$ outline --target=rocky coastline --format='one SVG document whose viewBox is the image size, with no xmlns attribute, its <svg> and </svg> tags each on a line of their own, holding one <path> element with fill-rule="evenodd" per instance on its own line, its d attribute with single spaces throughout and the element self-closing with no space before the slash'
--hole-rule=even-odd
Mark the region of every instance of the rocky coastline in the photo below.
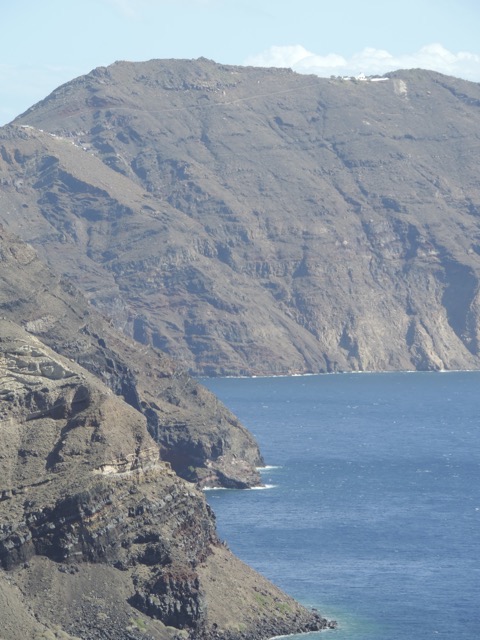
<svg viewBox="0 0 480 640">
<path fill-rule="evenodd" d="M 123 640 L 223 640 L 264 639 L 277 635 L 333 627 L 315 611 L 309 611 L 237 559 L 217 537 L 214 515 L 198 485 L 181 478 L 162 454 L 164 450 L 149 432 L 147 417 L 74 360 L 65 358 L 18 324 L 4 318 L 0 320 L 0 464 L 2 483 L 0 490 L 0 611 L 7 640 L 42 639 Z"/>
<path fill-rule="evenodd" d="M 18 323 L 56 352 L 73 361 L 102 381 L 110 390 L 145 417 L 149 433 L 159 445 L 162 458 L 169 462 L 178 475 L 201 486 L 227 486 L 231 488 L 245 488 L 260 484 L 261 480 L 256 467 L 263 466 L 263 459 L 254 438 L 232 413 L 206 389 L 198 384 L 171 359 L 157 349 L 136 343 L 114 328 L 67 278 L 58 275 L 40 260 L 35 250 L 0 226 L 1 269 L 0 274 L 0 312 L 4 317 Z"/>
</svg>

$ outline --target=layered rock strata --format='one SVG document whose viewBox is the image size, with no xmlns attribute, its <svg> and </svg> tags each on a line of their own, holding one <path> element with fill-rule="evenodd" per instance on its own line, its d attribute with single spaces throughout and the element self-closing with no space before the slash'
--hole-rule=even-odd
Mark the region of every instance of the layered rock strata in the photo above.
<svg viewBox="0 0 480 640">
<path fill-rule="evenodd" d="M 233 415 L 209 392 L 190 378 L 169 358 L 157 350 L 147 346 L 139 346 L 120 333 L 91 306 L 77 288 L 45 266 L 31 247 L 0 228 L 0 314 L 22 324 L 29 331 L 58 352 L 77 362 L 96 376 L 113 391 L 146 417 L 149 431 L 160 446 L 162 458 L 170 462 L 174 470 L 183 477 L 203 485 L 243 488 L 260 484 L 260 477 L 257 468 L 263 461 L 255 440 Z"/>
<path fill-rule="evenodd" d="M 30 638 L 137 639 L 164 640 L 178 638 L 214 639 L 264 638 L 272 634 L 325 627 L 328 622 L 313 612 L 305 610 L 235 558 L 217 538 L 214 519 L 202 493 L 176 475 L 168 462 L 161 459 L 159 448 L 148 432 L 146 418 L 78 364 L 57 354 L 39 340 L 11 321 L 0 319 L 0 567 L 0 605 L 11 607 L 5 614 L 2 632 L 11 640 Z"/>
</svg>

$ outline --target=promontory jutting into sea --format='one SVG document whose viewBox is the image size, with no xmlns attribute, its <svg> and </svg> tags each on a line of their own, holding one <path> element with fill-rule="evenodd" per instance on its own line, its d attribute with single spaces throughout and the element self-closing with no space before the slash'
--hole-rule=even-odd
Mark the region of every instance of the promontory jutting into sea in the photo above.
<svg viewBox="0 0 480 640">
<path fill-rule="evenodd" d="M 329 630 L 348 640 L 397 640 L 412 636 L 471 640 L 479 635 L 477 554 L 479 514 L 476 403 L 480 364 L 480 191 L 478 185 L 480 113 L 480 85 L 430 71 L 402 70 L 379 76 L 317 78 L 282 69 L 229 66 L 202 59 L 115 63 L 69 81 L 0 130 L 0 605 L 1 635 L 7 640 L 78 638 L 85 640 L 263 640 L 280 635 Z"/>
</svg>

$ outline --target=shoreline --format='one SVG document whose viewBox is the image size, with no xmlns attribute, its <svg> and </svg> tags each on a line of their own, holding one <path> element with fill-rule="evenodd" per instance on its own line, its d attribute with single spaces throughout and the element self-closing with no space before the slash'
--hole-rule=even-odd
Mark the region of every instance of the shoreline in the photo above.
<svg viewBox="0 0 480 640">
<path fill-rule="evenodd" d="M 224 380 L 229 379 L 238 380 L 292 378 L 319 377 L 327 376 L 356 375 L 370 375 L 415 374 L 436 375 L 441 374 L 464 373 L 480 373 L 480 369 L 439 369 L 435 370 L 399 370 L 379 371 L 375 370 L 357 371 L 341 371 L 329 372 L 307 373 L 285 374 L 263 374 L 241 375 L 198 376 L 191 374 L 194 379 L 201 384 L 203 380 Z"/>
</svg>

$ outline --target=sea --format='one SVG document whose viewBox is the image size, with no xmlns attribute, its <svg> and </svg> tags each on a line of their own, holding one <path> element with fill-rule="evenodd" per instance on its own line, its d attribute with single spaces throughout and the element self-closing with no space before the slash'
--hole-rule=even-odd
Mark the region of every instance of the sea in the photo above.
<svg viewBox="0 0 480 640">
<path fill-rule="evenodd" d="M 333 636 L 337 640 L 480 640 L 480 372 L 389 373 L 336 374 L 295 377 L 202 379 L 256 437 L 267 465 L 261 472 L 264 489 L 206 491 L 206 496 L 215 513 L 220 536 L 238 556 L 305 605 L 338 622 L 338 630 L 309 634 L 308 640 Z"/>
</svg>

